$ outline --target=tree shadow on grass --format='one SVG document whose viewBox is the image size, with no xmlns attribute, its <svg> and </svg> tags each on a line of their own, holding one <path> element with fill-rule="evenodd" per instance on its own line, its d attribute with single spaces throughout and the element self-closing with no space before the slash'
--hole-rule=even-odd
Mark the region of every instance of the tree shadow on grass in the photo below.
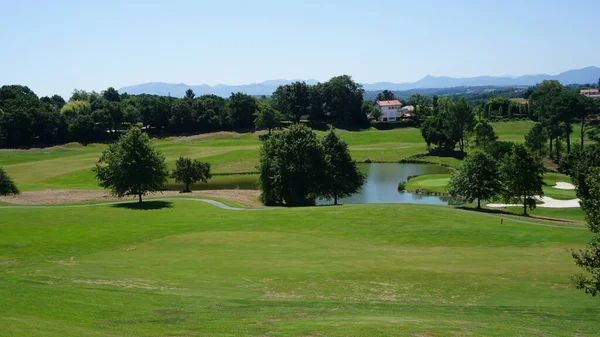
<svg viewBox="0 0 600 337">
<path fill-rule="evenodd" d="M 112 207 L 119 208 L 129 209 L 134 210 L 157 210 L 171 208 L 173 207 L 172 202 L 168 201 L 145 201 L 141 203 L 137 202 L 118 204 L 113 205 Z"/>
</svg>

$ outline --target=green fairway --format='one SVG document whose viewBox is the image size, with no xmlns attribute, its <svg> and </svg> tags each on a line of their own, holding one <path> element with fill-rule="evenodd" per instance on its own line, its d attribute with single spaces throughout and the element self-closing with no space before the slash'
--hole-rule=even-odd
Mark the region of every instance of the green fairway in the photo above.
<svg viewBox="0 0 600 337">
<path fill-rule="evenodd" d="M 106 144 L 93 144 L 85 146 L 74 143 L 45 149 L 17 150 L 0 150 L 0 163 L 23 191 L 53 188 L 84 189 L 97 189 L 97 183 L 91 170 L 101 153 L 106 148 Z M 211 163 L 213 173 L 229 173 L 256 172 L 258 161 L 260 142 L 256 133 L 215 133 L 192 137 L 155 139 L 154 143 L 165 155 L 169 167 L 173 167 L 175 160 L 180 156 L 187 156 Z M 406 128 L 386 131 L 371 129 L 364 131 L 349 131 L 339 130 L 339 136 L 348 143 L 353 158 L 360 162 L 367 160 L 378 162 L 394 162 L 418 154 L 426 153 L 426 147 L 419 130 L 415 128 Z M 509 140 L 522 141 L 523 136 L 534 123 L 518 121 L 494 124 L 501 140 Z M 457 159 L 448 157 L 425 157 L 427 161 L 456 166 L 461 162 Z M 318 135 L 324 135 L 323 131 L 318 131 Z"/>
<path fill-rule="evenodd" d="M 407 182 L 406 187 L 407 191 L 426 190 L 430 192 L 437 193 L 446 193 L 448 182 L 450 178 L 450 174 L 429 174 L 415 177 L 411 179 Z"/>
<path fill-rule="evenodd" d="M 5 336 L 378 336 L 404 335 L 409 336 L 594 336 L 598 332 L 600 301 L 572 288 L 568 278 L 577 270 L 565 248 L 580 248 L 589 238 L 589 231 L 578 229 L 544 227 L 505 220 L 502 226 L 495 217 L 443 207 L 412 205 L 364 205 L 254 211 L 228 211 L 200 203 L 183 201 L 145 203 L 149 210 L 142 210 L 123 205 L 60 209 L 2 209 L 0 248 L 0 335 Z"/>
</svg>

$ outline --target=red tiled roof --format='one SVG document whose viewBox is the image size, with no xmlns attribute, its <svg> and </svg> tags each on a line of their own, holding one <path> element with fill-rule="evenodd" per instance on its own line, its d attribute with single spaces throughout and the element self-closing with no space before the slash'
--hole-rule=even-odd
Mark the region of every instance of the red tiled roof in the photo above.
<svg viewBox="0 0 600 337">
<path fill-rule="evenodd" d="M 387 100 L 385 101 L 376 101 L 376 102 L 378 105 L 383 107 L 388 106 L 393 106 L 400 105 L 401 107 L 402 103 L 398 100 Z"/>
<path fill-rule="evenodd" d="M 513 98 L 509 100 L 522 104 L 528 104 L 528 101 L 526 99 L 520 98 Z"/>
</svg>

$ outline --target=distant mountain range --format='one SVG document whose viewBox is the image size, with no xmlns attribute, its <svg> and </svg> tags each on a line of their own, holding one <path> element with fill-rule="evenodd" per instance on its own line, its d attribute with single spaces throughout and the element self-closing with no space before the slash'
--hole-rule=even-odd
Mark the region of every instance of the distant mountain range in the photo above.
<svg viewBox="0 0 600 337">
<path fill-rule="evenodd" d="M 600 76 L 600 68 L 593 66 L 581 69 L 571 70 L 555 75 L 527 75 L 516 77 L 503 77 L 483 76 L 467 78 L 437 77 L 428 75 L 418 81 L 411 83 L 403 83 L 381 82 L 370 84 L 362 84 L 366 91 L 380 91 L 385 89 L 397 91 L 416 89 L 437 88 L 490 86 L 525 86 L 534 85 L 544 80 L 557 80 L 565 85 L 572 84 L 580 84 L 597 83 Z M 188 85 L 183 83 L 177 84 L 158 82 L 147 83 L 124 87 L 118 90 L 122 93 L 140 94 L 170 95 L 176 97 L 183 97 L 186 90 L 191 88 L 197 96 L 207 94 L 213 94 L 224 97 L 228 97 L 234 92 L 241 92 L 251 95 L 271 95 L 278 86 L 288 84 L 299 80 L 270 80 L 263 82 L 244 85 Z M 315 84 L 319 81 L 311 79 L 304 81 L 308 84 Z"/>
</svg>

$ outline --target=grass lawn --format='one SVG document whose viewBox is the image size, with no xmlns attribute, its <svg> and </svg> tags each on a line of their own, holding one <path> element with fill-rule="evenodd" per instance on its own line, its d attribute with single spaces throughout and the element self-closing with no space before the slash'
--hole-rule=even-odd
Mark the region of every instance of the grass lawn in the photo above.
<svg viewBox="0 0 600 337">
<path fill-rule="evenodd" d="M 495 217 L 448 208 L 413 205 L 361 205 L 254 211 L 227 211 L 192 201 L 148 202 L 144 211 L 127 205 L 63 209 L 2 209 L 0 249 L 0 336 L 439 336 L 597 336 L 600 301 L 572 288 L 568 278 L 578 271 L 565 248 L 579 248 L 591 238 L 587 230 L 534 226 L 507 220 L 501 226 Z"/>
<path fill-rule="evenodd" d="M 547 217 L 559 219 L 563 219 L 579 221 L 585 221 L 585 215 L 584 211 L 580 208 L 561 208 L 563 209 L 549 208 L 538 207 L 534 210 L 527 210 L 528 214 L 534 216 Z M 503 208 L 494 208 L 494 210 L 500 210 L 511 213 L 519 215 L 523 215 L 523 207 L 505 207 Z"/>
<path fill-rule="evenodd" d="M 437 193 L 445 193 L 447 188 L 448 182 L 450 178 L 450 174 L 429 174 L 415 177 L 409 180 L 406 185 L 406 191 L 415 191 L 419 189 Z"/>
</svg>

